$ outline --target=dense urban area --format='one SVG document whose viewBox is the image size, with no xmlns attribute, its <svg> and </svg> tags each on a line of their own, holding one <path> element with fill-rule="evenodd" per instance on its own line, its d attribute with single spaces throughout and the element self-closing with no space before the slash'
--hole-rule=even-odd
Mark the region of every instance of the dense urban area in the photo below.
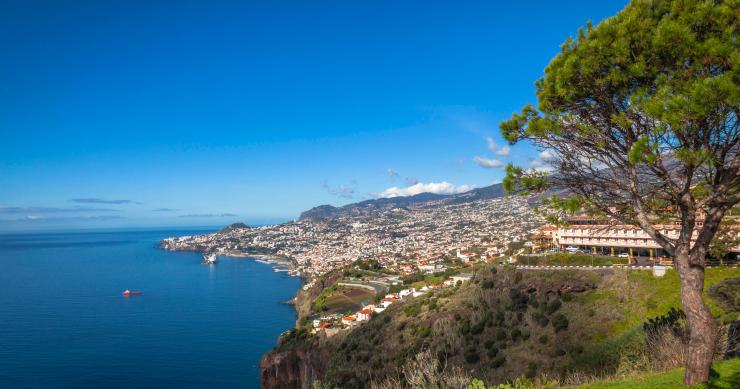
<svg viewBox="0 0 740 389">
<path fill-rule="evenodd" d="M 167 238 L 162 243 L 164 248 L 175 250 L 188 250 L 236 255 L 270 255 L 292 260 L 295 266 L 293 272 L 309 279 L 361 259 L 374 259 L 389 271 L 406 274 L 421 270 L 437 271 L 445 267 L 445 260 L 478 261 L 503 254 L 512 242 L 522 241 L 531 232 L 545 223 L 532 209 L 524 197 L 509 196 L 501 198 L 481 200 L 459 204 L 449 204 L 442 200 L 425 202 L 407 207 L 393 207 L 368 214 L 344 215 L 329 219 L 311 219 L 261 227 L 233 226 L 215 234 Z"/>
</svg>

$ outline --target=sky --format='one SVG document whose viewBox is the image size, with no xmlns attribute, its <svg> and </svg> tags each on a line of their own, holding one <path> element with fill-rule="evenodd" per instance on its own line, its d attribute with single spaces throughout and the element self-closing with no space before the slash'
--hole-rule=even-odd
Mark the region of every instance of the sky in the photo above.
<svg viewBox="0 0 740 389">
<path fill-rule="evenodd" d="M 536 103 L 534 83 L 565 40 L 591 19 L 595 24 L 623 9 L 626 1 L 447 1 L 307 1 L 75 1 L 5 0 L 0 7 L 0 231 L 163 226 L 215 226 L 240 221 L 253 225 L 295 220 L 302 211 L 321 204 L 340 205 L 380 197 L 408 195 L 422 192 L 455 193 L 500 182 L 506 162 L 528 167 L 541 167 L 540 151 L 527 144 L 508 145 L 502 140 L 497 124 L 528 103 Z"/>
</svg>

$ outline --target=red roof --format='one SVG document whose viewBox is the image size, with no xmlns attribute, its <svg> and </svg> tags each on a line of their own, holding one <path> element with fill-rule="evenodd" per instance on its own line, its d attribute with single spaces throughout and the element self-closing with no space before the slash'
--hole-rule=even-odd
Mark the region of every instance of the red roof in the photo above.
<svg viewBox="0 0 740 389">
<path fill-rule="evenodd" d="M 370 315 L 374 312 L 372 310 L 368 309 L 364 309 L 359 312 L 360 313 L 366 315 Z"/>
</svg>

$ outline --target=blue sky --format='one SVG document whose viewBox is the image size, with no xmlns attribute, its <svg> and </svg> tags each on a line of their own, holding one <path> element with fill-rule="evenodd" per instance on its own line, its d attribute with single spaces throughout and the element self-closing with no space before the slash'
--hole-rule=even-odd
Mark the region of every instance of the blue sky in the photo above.
<svg viewBox="0 0 740 389">
<path fill-rule="evenodd" d="M 419 1 L 329 2 L 151 1 L 8 1 L 0 3 L 0 190 L 0 230 L 196 225 L 218 225 L 236 221 L 258 224 L 293 219 L 302 211 L 319 204 L 339 205 L 380 196 L 402 195 L 424 190 L 451 192 L 501 181 L 503 173 L 496 161 L 531 165 L 538 151 L 524 144 L 504 150 L 497 124 L 528 102 L 536 103 L 533 84 L 564 40 L 589 20 L 597 22 L 621 10 L 626 1 L 439 2 Z"/>
</svg>

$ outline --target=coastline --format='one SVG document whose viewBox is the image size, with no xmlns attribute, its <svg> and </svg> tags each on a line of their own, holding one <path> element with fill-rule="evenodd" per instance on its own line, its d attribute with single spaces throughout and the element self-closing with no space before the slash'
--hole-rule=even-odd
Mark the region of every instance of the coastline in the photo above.
<svg viewBox="0 0 740 389">
<path fill-rule="evenodd" d="M 226 251 L 217 254 L 234 258 L 246 258 L 255 260 L 255 261 L 273 266 L 273 271 L 278 272 L 286 272 L 291 276 L 301 278 L 302 282 L 302 286 L 307 280 L 296 270 L 296 266 L 294 262 L 288 258 L 270 254 L 252 254 L 240 252 Z"/>
<path fill-rule="evenodd" d="M 299 295 L 303 291 L 305 286 L 310 283 L 310 278 L 304 273 L 297 269 L 297 264 L 292 259 L 274 254 L 252 254 L 234 250 L 223 250 L 216 253 L 218 256 L 222 256 L 241 259 L 250 259 L 272 267 L 273 271 L 277 273 L 282 272 L 286 273 L 290 276 L 300 278 L 301 284 L 290 299 L 278 303 L 292 306 L 294 315 L 296 322 L 299 315 L 297 303 Z M 161 241 L 159 247 L 167 251 L 195 251 L 203 254 L 205 250 L 198 248 L 192 248 L 186 249 L 169 247 Z M 271 348 L 263 352 L 263 357 L 270 354 L 274 350 L 279 340 L 279 336 L 274 342 Z M 297 322 L 291 327 L 295 328 Z"/>
</svg>

